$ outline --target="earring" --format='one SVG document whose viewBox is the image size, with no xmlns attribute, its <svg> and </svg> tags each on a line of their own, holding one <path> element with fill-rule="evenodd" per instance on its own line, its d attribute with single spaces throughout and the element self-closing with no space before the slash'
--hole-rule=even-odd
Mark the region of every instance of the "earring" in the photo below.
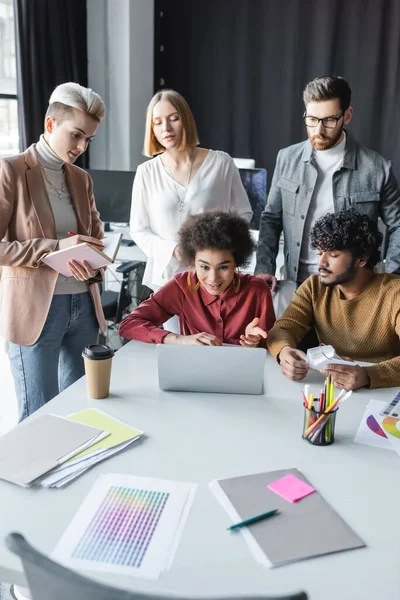
<svg viewBox="0 0 400 600">
<path fill-rule="evenodd" d="M 239 272 L 235 272 L 234 274 L 233 283 L 234 292 L 236 293 L 239 291 L 240 287 L 240 277 Z M 235 283 L 235 275 L 237 275 L 237 280 Z"/>
<path fill-rule="evenodd" d="M 198 281 L 196 285 L 193 286 L 191 282 L 191 270 L 188 270 L 187 275 L 187 283 L 188 287 L 191 292 L 197 292 L 200 286 L 200 282 Z"/>
</svg>

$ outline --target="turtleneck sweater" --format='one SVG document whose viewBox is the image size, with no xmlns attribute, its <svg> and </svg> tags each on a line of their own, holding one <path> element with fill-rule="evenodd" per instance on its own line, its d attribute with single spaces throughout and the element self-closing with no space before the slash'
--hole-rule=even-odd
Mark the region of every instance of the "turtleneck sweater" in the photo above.
<svg viewBox="0 0 400 600">
<path fill-rule="evenodd" d="M 44 182 L 54 217 L 57 239 L 67 238 L 69 231 L 76 231 L 77 223 L 75 212 L 72 203 L 70 194 L 66 183 L 64 171 L 64 162 L 52 149 L 45 140 L 43 134 L 36 145 L 36 149 L 42 169 Z M 66 277 L 60 274 L 57 280 L 54 295 L 65 294 L 76 294 L 86 292 L 88 288 L 86 282 L 77 281 L 74 277 Z"/>
</svg>

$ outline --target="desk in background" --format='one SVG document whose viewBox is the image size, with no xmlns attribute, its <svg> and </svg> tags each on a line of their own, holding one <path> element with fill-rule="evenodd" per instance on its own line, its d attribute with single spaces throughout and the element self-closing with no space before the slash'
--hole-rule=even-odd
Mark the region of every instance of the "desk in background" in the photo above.
<svg viewBox="0 0 400 600">
<path fill-rule="evenodd" d="M 46 405 L 41 411 L 64 415 L 89 407 L 96 407 L 145 431 L 148 437 L 127 451 L 99 465 L 62 490 L 25 489 L 0 481 L 0 580 L 24 584 L 24 577 L 19 560 L 5 548 L 4 538 L 12 530 L 20 531 L 33 544 L 46 553 L 51 553 L 98 476 L 105 472 L 144 475 L 198 483 L 199 487 L 171 570 L 155 581 L 102 573 L 88 575 L 124 588 L 166 594 L 170 593 L 207 596 L 282 593 L 302 589 L 308 592 L 310 600 L 373 599 L 398 600 L 400 578 L 398 566 L 398 523 L 394 507 L 400 496 L 399 458 L 396 453 L 352 443 L 369 398 L 392 399 L 396 389 L 358 391 L 339 409 L 336 428 L 337 442 L 329 447 L 314 447 L 301 439 L 303 412 L 301 397 L 302 383 L 293 382 L 284 377 L 275 361 L 268 355 L 265 376 L 265 395 L 251 396 L 162 392 L 158 389 L 156 367 L 156 349 L 154 345 L 131 342 L 115 354 L 110 399 L 98 401 L 87 400 L 84 377 Z M 241 535 L 233 536 L 225 530 L 231 521 L 209 490 L 210 480 L 291 467 L 297 467 L 367 544 L 367 548 L 304 561 L 270 570 L 257 565 Z M 306 379 L 319 390 L 324 377 L 313 371 Z"/>
</svg>

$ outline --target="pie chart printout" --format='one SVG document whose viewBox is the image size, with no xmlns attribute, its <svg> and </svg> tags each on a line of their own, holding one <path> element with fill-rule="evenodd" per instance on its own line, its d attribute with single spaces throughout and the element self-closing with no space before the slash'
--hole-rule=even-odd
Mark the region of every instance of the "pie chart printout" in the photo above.
<svg viewBox="0 0 400 600">
<path fill-rule="evenodd" d="M 385 431 L 394 437 L 395 437 L 400 439 L 400 429 L 398 428 L 398 424 L 400 420 L 400 419 L 392 417 L 385 417 L 382 422 L 383 427 Z"/>
<path fill-rule="evenodd" d="M 369 415 L 366 421 L 367 425 L 371 431 L 380 436 L 384 438 L 387 438 L 387 436 L 373 415 Z"/>
</svg>

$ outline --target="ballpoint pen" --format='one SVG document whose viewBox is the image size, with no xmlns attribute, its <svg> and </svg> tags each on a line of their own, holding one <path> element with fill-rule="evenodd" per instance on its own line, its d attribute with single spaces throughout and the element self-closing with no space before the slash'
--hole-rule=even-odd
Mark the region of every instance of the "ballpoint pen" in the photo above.
<svg viewBox="0 0 400 600">
<path fill-rule="evenodd" d="M 238 523 L 234 524 L 227 528 L 227 530 L 234 530 L 251 524 L 269 517 L 274 515 L 279 512 L 279 509 L 274 509 L 267 512 L 250 518 Z"/>
</svg>

